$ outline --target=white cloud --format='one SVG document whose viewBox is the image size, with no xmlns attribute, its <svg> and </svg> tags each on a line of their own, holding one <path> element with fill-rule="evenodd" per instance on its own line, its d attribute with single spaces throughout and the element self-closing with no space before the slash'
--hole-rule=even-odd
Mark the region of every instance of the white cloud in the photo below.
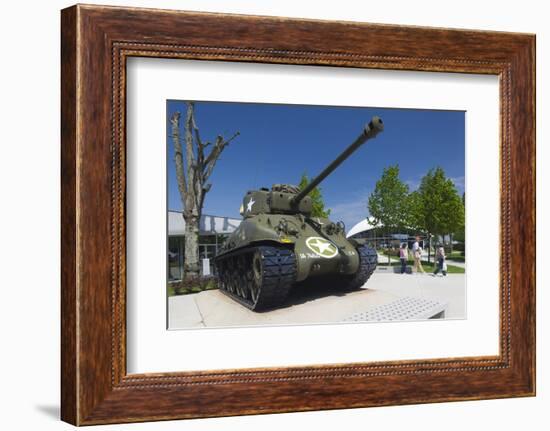
<svg viewBox="0 0 550 431">
<path fill-rule="evenodd" d="M 460 192 L 465 190 L 465 176 L 459 176 L 457 177 L 450 177 L 450 179 L 458 190 Z"/>
<path fill-rule="evenodd" d="M 327 205 L 331 210 L 330 218 L 334 221 L 343 221 L 346 226 L 346 230 L 348 230 L 356 224 L 369 216 L 367 205 L 370 192 L 365 190 L 356 193 L 354 198 L 352 200 L 344 202 L 340 202 L 333 205 Z"/>
<path fill-rule="evenodd" d="M 409 179 L 404 181 L 405 184 L 408 185 L 409 189 L 409 193 L 410 192 L 417 190 L 420 185 L 421 181 L 421 179 L 419 178 L 417 179 Z"/>
</svg>

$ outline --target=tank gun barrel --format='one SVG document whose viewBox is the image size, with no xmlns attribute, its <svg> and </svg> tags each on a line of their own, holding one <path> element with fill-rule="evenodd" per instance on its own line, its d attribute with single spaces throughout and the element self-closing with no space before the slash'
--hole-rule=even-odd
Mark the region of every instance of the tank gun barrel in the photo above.
<svg viewBox="0 0 550 431">
<path fill-rule="evenodd" d="M 381 118 L 374 116 L 368 124 L 364 128 L 362 132 L 352 144 L 348 147 L 334 160 L 298 194 L 292 199 L 291 203 L 293 206 L 298 205 L 301 200 L 306 196 L 322 181 L 329 175 L 345 160 L 362 145 L 368 140 L 376 137 L 379 132 L 383 131 L 383 123 Z"/>
</svg>

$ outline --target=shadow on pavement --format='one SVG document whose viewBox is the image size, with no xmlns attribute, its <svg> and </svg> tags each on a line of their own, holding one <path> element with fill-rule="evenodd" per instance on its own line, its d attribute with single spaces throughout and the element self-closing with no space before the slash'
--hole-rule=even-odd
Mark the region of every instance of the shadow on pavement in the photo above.
<svg viewBox="0 0 550 431">
<path fill-rule="evenodd" d="M 355 292 L 362 290 L 363 289 L 348 289 L 336 286 L 335 283 L 329 283 L 332 285 L 319 285 L 319 282 L 309 281 L 310 282 L 299 283 L 293 287 L 284 305 L 276 308 L 283 309 L 328 297 L 344 297 Z M 267 312 L 272 310 L 266 310 Z"/>
</svg>

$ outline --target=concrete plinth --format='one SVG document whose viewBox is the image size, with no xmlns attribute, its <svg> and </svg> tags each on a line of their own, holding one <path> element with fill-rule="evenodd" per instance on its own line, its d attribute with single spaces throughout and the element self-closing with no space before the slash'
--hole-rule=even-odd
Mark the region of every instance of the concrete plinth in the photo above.
<svg viewBox="0 0 550 431">
<path fill-rule="evenodd" d="M 212 290 L 194 294 L 169 297 L 169 329 L 184 329 L 206 327 L 220 327 L 336 323 L 351 319 L 350 317 L 405 297 L 422 298 L 446 303 L 445 318 L 465 318 L 465 278 L 463 274 L 449 275 L 445 277 L 434 277 L 427 275 L 379 274 L 375 272 L 363 289 L 351 292 L 342 292 L 337 289 L 319 290 L 313 286 L 293 292 L 284 307 L 260 313 L 251 311 L 232 300 L 218 290 Z"/>
</svg>

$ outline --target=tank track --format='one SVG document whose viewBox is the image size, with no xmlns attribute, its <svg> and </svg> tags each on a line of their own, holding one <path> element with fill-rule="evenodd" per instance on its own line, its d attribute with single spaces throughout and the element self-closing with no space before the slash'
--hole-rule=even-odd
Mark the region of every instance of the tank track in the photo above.
<svg viewBox="0 0 550 431">
<path fill-rule="evenodd" d="M 356 247 L 356 249 L 359 255 L 360 261 L 359 269 L 351 278 L 345 287 L 352 290 L 360 289 L 365 284 L 376 269 L 378 256 L 376 250 L 366 245 Z"/>
<path fill-rule="evenodd" d="M 218 274 L 218 286 L 222 292 L 237 302 L 251 310 L 258 311 L 276 307 L 284 303 L 295 281 L 297 272 L 295 254 L 291 249 L 279 246 L 261 245 L 247 247 L 216 257 L 215 263 Z"/>
</svg>

